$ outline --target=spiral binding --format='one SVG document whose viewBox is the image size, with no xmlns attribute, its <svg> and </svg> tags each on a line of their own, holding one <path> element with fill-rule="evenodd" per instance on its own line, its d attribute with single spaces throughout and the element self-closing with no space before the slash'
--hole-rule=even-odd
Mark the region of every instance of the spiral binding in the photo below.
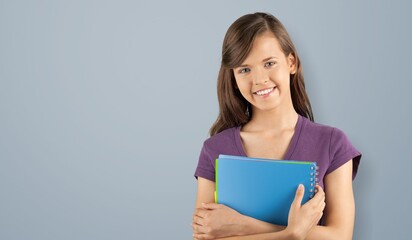
<svg viewBox="0 0 412 240">
<path fill-rule="evenodd" d="M 317 177 L 319 173 L 318 172 L 319 168 L 316 164 L 316 162 L 314 162 L 312 167 L 311 168 L 310 179 L 310 183 L 311 187 L 309 191 L 310 191 L 310 198 L 312 198 L 314 196 L 315 192 L 315 186 L 318 185 L 318 179 Z"/>
</svg>

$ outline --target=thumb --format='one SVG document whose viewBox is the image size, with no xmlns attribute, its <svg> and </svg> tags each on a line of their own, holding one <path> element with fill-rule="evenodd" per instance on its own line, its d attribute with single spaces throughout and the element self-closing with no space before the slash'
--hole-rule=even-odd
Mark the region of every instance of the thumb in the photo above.
<svg viewBox="0 0 412 240">
<path fill-rule="evenodd" d="M 217 209 L 221 207 L 220 204 L 212 203 L 203 203 L 201 204 L 204 209 L 211 209 L 209 210 Z"/>
<path fill-rule="evenodd" d="M 295 197 L 293 203 L 294 206 L 300 208 L 301 206 L 302 201 L 304 194 L 304 186 L 303 184 L 299 184 L 299 185 L 296 191 Z"/>
</svg>

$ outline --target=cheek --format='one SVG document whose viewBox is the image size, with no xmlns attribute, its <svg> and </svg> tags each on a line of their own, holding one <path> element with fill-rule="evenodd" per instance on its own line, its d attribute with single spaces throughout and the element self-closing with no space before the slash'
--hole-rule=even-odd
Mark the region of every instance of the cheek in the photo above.
<svg viewBox="0 0 412 240">
<path fill-rule="evenodd" d="M 290 74 L 287 72 L 275 71 L 271 73 L 271 78 L 278 87 L 283 88 L 289 88 L 290 80 Z"/>
<path fill-rule="evenodd" d="M 248 94 L 250 94 L 250 88 L 249 84 L 245 81 L 243 82 L 239 82 L 237 83 L 238 89 L 244 97 L 247 97 Z"/>
</svg>

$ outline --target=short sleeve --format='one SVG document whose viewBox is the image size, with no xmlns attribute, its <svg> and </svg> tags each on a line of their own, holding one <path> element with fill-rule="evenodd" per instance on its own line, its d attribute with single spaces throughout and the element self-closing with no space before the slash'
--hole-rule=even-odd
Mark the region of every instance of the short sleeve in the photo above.
<svg viewBox="0 0 412 240">
<path fill-rule="evenodd" d="M 358 168 L 362 154 L 355 148 L 349 140 L 345 133 L 339 129 L 333 128 L 331 135 L 330 142 L 329 154 L 330 164 L 326 174 L 328 174 L 332 172 L 347 162 L 352 159 L 353 161 L 353 170 L 352 179 L 355 179 Z"/>
<path fill-rule="evenodd" d="M 201 177 L 207 179 L 211 181 L 215 181 L 215 170 L 214 161 L 215 161 L 211 155 L 206 143 L 204 143 L 200 153 L 199 158 L 198 164 L 194 175 L 196 178 Z"/>
</svg>

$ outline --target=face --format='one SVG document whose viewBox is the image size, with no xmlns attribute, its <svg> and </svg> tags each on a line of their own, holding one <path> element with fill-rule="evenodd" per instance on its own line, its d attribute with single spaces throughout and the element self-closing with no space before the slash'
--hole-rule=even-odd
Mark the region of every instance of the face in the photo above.
<svg viewBox="0 0 412 240">
<path fill-rule="evenodd" d="M 294 74 L 296 70 L 295 59 L 291 53 L 288 57 L 283 53 L 277 40 L 273 33 L 267 31 L 256 37 L 249 54 L 244 61 L 239 67 L 233 69 L 238 89 L 246 100 L 252 104 L 253 110 L 271 110 L 280 106 L 286 106 L 291 105 L 293 108 L 290 92 L 290 74 Z"/>
</svg>

